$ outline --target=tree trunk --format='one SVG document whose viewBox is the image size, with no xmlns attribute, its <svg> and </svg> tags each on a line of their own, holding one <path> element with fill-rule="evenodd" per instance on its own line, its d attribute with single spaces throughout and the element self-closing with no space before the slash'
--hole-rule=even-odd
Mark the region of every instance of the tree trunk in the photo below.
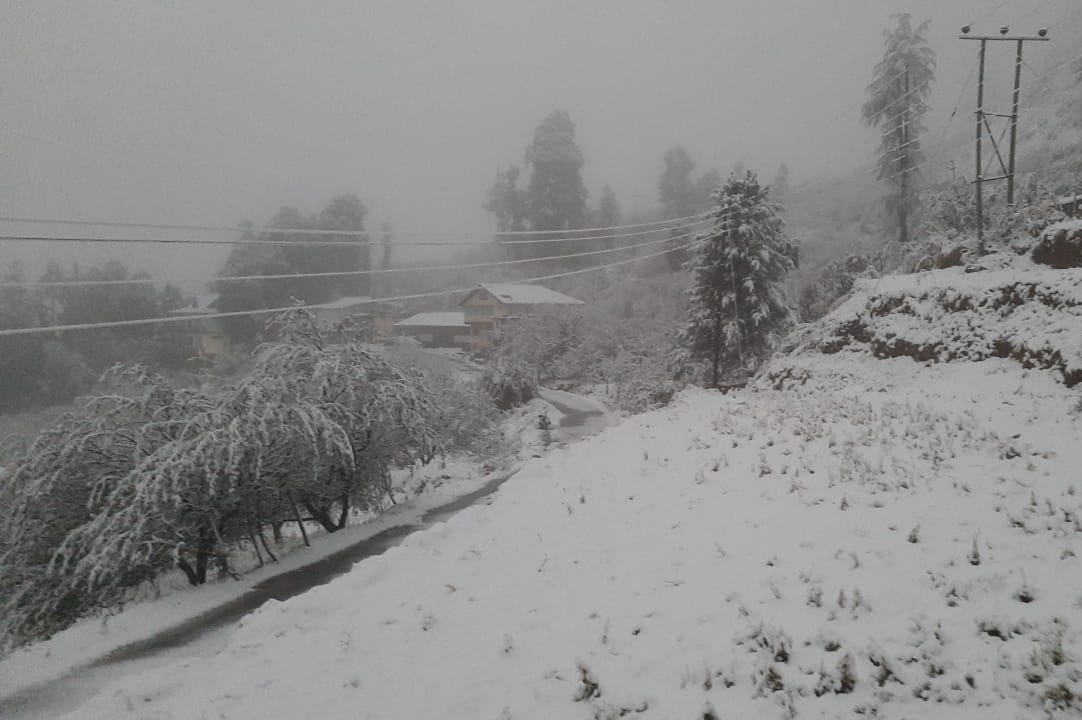
<svg viewBox="0 0 1082 720">
<path fill-rule="evenodd" d="M 720 312 L 715 312 L 713 336 L 712 388 L 718 389 L 719 384 L 719 368 L 721 352 L 721 317 Z"/>
<path fill-rule="evenodd" d="M 302 503 L 313 519 L 318 522 L 325 531 L 329 533 L 333 533 L 338 529 L 335 524 L 330 515 L 329 508 L 314 506 L 310 500 L 304 499 Z"/>
<path fill-rule="evenodd" d="M 199 585 L 196 572 L 195 570 L 187 560 L 182 558 L 177 561 L 178 568 L 184 572 L 190 585 L 195 586 Z"/>
<path fill-rule="evenodd" d="M 901 112 L 901 133 L 900 142 L 901 156 L 899 200 L 898 210 L 899 230 L 899 240 L 902 245 L 907 244 L 909 239 L 908 226 L 908 207 L 909 199 L 908 176 L 910 165 L 911 149 L 909 145 L 909 100 L 905 100 Z M 904 97 L 908 97 L 910 90 L 909 66 L 904 69 Z"/>
<path fill-rule="evenodd" d="M 265 537 L 262 526 L 259 526 L 257 534 L 259 539 L 262 543 L 264 549 L 271 561 L 277 563 L 277 557 L 273 554 Z"/>
<path fill-rule="evenodd" d="M 350 508 L 350 504 L 348 495 L 343 495 L 340 500 L 341 504 L 341 509 L 338 521 L 336 526 L 336 530 L 340 530 L 344 528 L 347 522 Z"/>
<path fill-rule="evenodd" d="M 306 547 L 310 546 L 308 535 L 304 523 L 302 519 L 295 499 L 291 492 L 289 496 L 294 515 Z"/>
</svg>

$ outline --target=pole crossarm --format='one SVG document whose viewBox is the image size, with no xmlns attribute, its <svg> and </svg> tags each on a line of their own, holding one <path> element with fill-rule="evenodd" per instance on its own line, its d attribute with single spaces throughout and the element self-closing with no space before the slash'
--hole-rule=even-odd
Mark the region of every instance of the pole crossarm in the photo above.
<svg viewBox="0 0 1082 720">
<path fill-rule="evenodd" d="M 991 35 L 964 35 L 958 35 L 958 39 L 965 40 L 992 41 L 1023 41 L 1027 42 L 1031 41 L 1044 42 L 1051 40 L 1048 36 L 1043 36 L 1035 35 L 1031 36 Z"/>
</svg>

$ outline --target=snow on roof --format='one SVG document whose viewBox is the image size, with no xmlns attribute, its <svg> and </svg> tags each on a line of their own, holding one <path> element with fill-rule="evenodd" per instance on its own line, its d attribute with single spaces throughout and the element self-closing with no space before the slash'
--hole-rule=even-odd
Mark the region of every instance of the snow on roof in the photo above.
<svg viewBox="0 0 1082 720">
<path fill-rule="evenodd" d="M 513 284 L 482 284 L 481 288 L 486 290 L 505 303 L 533 305 L 540 304 L 559 304 L 582 305 L 582 301 L 539 285 Z"/>
<path fill-rule="evenodd" d="M 449 312 L 421 312 L 401 321 L 394 323 L 394 327 L 467 327 L 464 318 L 464 312 L 451 311 Z"/>
<path fill-rule="evenodd" d="M 320 304 L 313 306 L 314 308 L 329 309 L 338 309 L 347 308 L 364 305 L 369 305 L 373 303 L 373 299 L 368 296 L 345 296 L 329 302 Z"/>
</svg>

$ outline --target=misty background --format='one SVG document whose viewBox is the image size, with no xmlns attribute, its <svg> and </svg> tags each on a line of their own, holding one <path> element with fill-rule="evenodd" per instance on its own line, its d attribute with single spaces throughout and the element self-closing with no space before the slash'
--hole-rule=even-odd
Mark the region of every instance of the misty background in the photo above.
<svg viewBox="0 0 1082 720">
<path fill-rule="evenodd" d="M 264 223 L 284 204 L 314 213 L 332 196 L 355 192 L 369 209 L 368 229 L 389 221 L 399 233 L 434 231 L 490 236 L 495 224 L 481 204 L 497 170 L 521 161 L 537 123 L 555 107 L 568 109 L 586 159 L 582 174 L 595 204 L 604 184 L 612 186 L 627 216 L 656 207 L 657 180 L 667 147 L 686 145 L 701 171 L 715 166 L 725 174 L 739 160 L 769 179 L 780 163 L 788 164 L 793 184 L 871 164 L 877 132 L 860 124 L 859 108 L 892 13 L 908 10 L 917 22 L 931 18 L 930 43 L 940 56 L 928 128 L 937 129 L 963 101 L 951 130 L 958 133 L 971 125 L 973 44 L 954 40 L 960 26 L 980 19 L 976 29 L 991 32 L 1013 21 L 1018 32 L 1035 30 L 1074 9 L 1077 0 L 841 0 L 523 1 L 217 2 L 7 2 L 0 9 L 0 214 L 20 216 L 199 224 Z M 122 249 L 126 263 L 190 287 L 218 270 L 228 248 L 127 248 Z M 45 258 L 101 257 L 102 248 L 9 246 L 34 270 Z M 993 97 L 1008 86 L 1009 48 L 994 47 L 989 72 L 1003 81 L 988 89 Z M 1033 68 L 1053 64 L 1052 43 L 1029 50 Z M 41 231 L 8 224 L 8 231 Z"/>
</svg>

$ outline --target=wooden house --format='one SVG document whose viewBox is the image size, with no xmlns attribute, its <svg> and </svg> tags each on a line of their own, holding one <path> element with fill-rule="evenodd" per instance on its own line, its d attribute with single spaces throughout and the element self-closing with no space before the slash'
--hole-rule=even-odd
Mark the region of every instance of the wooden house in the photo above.
<svg viewBox="0 0 1082 720">
<path fill-rule="evenodd" d="M 461 302 L 464 313 L 464 321 L 470 328 L 470 348 L 475 351 L 485 351 L 499 340 L 502 328 L 508 323 L 521 317 L 534 314 L 544 307 L 585 305 L 582 301 L 538 285 L 514 284 L 482 284 L 467 295 Z"/>
</svg>

